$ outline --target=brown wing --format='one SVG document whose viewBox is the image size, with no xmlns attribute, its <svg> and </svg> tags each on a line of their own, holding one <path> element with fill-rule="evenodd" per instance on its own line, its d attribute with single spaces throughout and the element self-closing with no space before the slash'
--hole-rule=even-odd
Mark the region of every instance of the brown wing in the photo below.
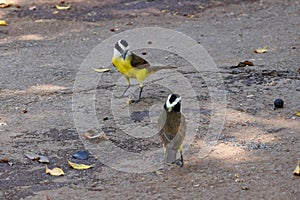
<svg viewBox="0 0 300 200">
<path fill-rule="evenodd" d="M 131 53 L 131 65 L 136 68 L 139 69 L 143 69 L 149 67 L 150 65 L 146 60 L 137 55 L 133 53 Z"/>
</svg>

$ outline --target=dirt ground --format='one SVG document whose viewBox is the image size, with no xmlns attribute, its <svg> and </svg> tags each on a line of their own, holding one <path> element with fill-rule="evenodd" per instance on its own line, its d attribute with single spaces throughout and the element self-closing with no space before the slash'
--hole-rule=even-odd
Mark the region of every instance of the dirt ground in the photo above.
<svg viewBox="0 0 300 200">
<path fill-rule="evenodd" d="M 281 1 L 277 0 L 195 1 L 173 1 L 169 0 L 157 1 L 84 1 L 80 0 L 66 1 L 72 5 L 71 10 L 55 12 L 54 1 L 26 1 L 18 0 L 19 7 L 0 8 L 0 20 L 5 19 L 9 26 L 0 26 L 0 159 L 8 158 L 10 163 L 0 161 L 0 199 L 46 199 L 47 194 L 51 199 L 300 199 L 300 178 L 292 174 L 300 157 L 300 118 L 294 114 L 300 110 L 299 38 L 300 16 L 300 1 L 291 0 Z M 182 168 L 166 166 L 158 171 L 143 173 L 127 173 L 113 169 L 101 162 L 101 157 L 92 156 L 83 163 L 90 164 L 95 163 L 94 168 L 79 171 L 69 168 L 66 160 L 71 159 L 73 152 L 86 148 L 78 134 L 73 118 L 72 101 L 75 78 L 81 64 L 93 48 L 106 38 L 126 30 L 148 26 L 156 26 L 168 28 L 185 33 L 203 46 L 214 60 L 223 79 L 224 90 L 226 91 L 226 114 L 224 118 L 224 126 L 218 142 L 210 153 L 200 159 L 201 143 L 211 121 L 212 113 L 218 112 L 218 108 L 210 108 L 211 98 L 200 72 L 186 73 L 183 65 L 179 69 L 195 88 L 200 107 L 200 122 L 201 130 L 197 132 L 194 142 L 184 154 L 185 164 Z M 98 83 L 95 99 L 96 103 L 96 112 L 105 125 L 103 130 L 115 145 L 129 151 L 140 152 L 161 147 L 160 141 L 155 137 L 149 140 L 130 137 L 121 132 L 117 125 L 120 121 L 115 121 L 110 109 L 110 97 L 104 95 L 104 90 L 113 90 L 113 81 L 121 77 L 117 70 L 102 75 L 104 81 Z M 132 107 L 137 116 L 127 119 L 129 123 L 147 124 L 147 106 L 164 101 L 168 91 L 153 85 L 145 85 L 143 100 Z M 48 156 L 50 160 L 49 168 L 60 167 L 66 172 L 64 176 L 55 177 L 45 173 L 45 165 L 24 157 L 28 151 Z M 273 100 L 281 97 L 285 103 L 282 109 L 273 110 Z M 229 68 L 245 60 L 251 61 L 255 65 L 238 68 Z M 254 49 L 268 47 L 268 53 L 255 54 Z"/>
</svg>

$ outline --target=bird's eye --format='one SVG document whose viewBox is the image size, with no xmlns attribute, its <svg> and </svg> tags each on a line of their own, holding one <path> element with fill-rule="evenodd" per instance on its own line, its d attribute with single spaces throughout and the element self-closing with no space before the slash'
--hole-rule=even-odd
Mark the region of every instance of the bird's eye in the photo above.
<svg viewBox="0 0 300 200">
<path fill-rule="evenodd" d="M 177 96 L 174 94 L 172 94 L 169 100 L 169 101 L 171 104 L 176 100 Z"/>
<path fill-rule="evenodd" d="M 115 49 L 116 49 L 120 52 L 122 52 L 122 50 L 119 44 L 117 42 L 115 45 Z"/>
</svg>

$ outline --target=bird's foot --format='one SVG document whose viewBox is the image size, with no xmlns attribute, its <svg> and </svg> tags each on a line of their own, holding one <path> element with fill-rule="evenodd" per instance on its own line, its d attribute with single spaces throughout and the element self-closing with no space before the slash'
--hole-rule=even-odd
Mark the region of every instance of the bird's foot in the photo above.
<svg viewBox="0 0 300 200">
<path fill-rule="evenodd" d="M 183 160 L 179 159 L 178 159 L 174 162 L 177 166 L 182 167 L 184 164 Z"/>
<path fill-rule="evenodd" d="M 131 103 L 138 103 L 144 98 L 139 98 L 137 99 L 131 99 L 131 101 L 130 99 Z"/>
</svg>

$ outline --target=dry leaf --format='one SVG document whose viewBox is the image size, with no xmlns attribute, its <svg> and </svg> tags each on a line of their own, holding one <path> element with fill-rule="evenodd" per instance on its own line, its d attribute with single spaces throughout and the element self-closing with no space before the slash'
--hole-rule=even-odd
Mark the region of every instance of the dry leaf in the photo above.
<svg viewBox="0 0 300 200">
<path fill-rule="evenodd" d="M 22 108 L 21 111 L 23 113 L 27 113 L 28 112 L 26 108 Z"/>
<path fill-rule="evenodd" d="M 300 111 L 295 112 L 295 115 L 299 117 L 300 117 Z"/>
<path fill-rule="evenodd" d="M 249 190 L 249 187 L 247 186 L 242 186 L 241 189 L 244 190 Z"/>
<path fill-rule="evenodd" d="M 299 160 L 297 165 L 294 171 L 293 172 L 294 175 L 298 175 L 299 177 L 300 173 L 300 160 Z"/>
<path fill-rule="evenodd" d="M 34 5 L 32 6 L 30 6 L 29 9 L 30 11 L 34 11 L 38 8 Z"/>
<path fill-rule="evenodd" d="M 38 162 L 43 163 L 49 163 L 49 158 L 45 156 L 41 156 L 40 154 L 38 161 Z"/>
<path fill-rule="evenodd" d="M 74 154 L 72 156 L 77 159 L 81 160 L 85 160 L 89 158 L 89 152 L 86 150 L 80 150 L 78 151 Z"/>
<path fill-rule="evenodd" d="M 1 157 L 0 162 L 7 163 L 9 162 L 9 159 L 5 157 L 3 158 L 2 159 Z"/>
<path fill-rule="evenodd" d="M 59 10 L 69 10 L 71 7 L 71 5 L 65 6 L 60 6 L 57 4 L 55 4 L 56 8 Z"/>
<path fill-rule="evenodd" d="M 154 172 L 157 174 L 155 175 L 163 175 L 164 173 L 162 171 L 158 170 Z"/>
<path fill-rule="evenodd" d="M 59 176 L 64 175 L 64 171 L 60 168 L 54 167 L 56 168 L 51 169 L 50 170 L 46 164 L 46 173 L 47 173 L 53 176 Z"/>
<path fill-rule="evenodd" d="M 13 5 L 12 3 L 0 3 L 0 8 L 7 8 Z"/>
<path fill-rule="evenodd" d="M 275 86 L 275 81 L 273 79 L 271 82 L 267 83 L 267 86 Z"/>
<path fill-rule="evenodd" d="M 111 70 L 107 68 L 101 69 L 97 69 L 93 68 L 93 70 L 99 73 L 102 73 L 110 71 Z"/>
<path fill-rule="evenodd" d="M 34 153 L 29 152 L 25 154 L 26 157 L 32 160 L 36 160 L 40 162 L 41 163 L 49 163 L 49 158 L 45 156 L 36 154 Z"/>
<path fill-rule="evenodd" d="M 268 51 L 267 47 L 266 47 L 259 49 L 255 49 L 254 52 L 258 54 L 265 53 Z"/>
<path fill-rule="evenodd" d="M 87 169 L 91 168 L 95 166 L 95 164 L 91 165 L 80 164 L 74 163 L 68 160 L 68 163 L 72 168 L 80 170 Z"/>
<path fill-rule="evenodd" d="M 39 155 L 34 153 L 29 152 L 25 154 L 26 157 L 32 160 L 37 160 L 41 157 Z"/>
<path fill-rule="evenodd" d="M 246 61 L 248 60 L 241 62 L 239 62 L 239 64 L 235 66 L 231 66 L 230 69 L 235 68 L 243 67 L 248 66 L 254 66 L 254 64 L 250 61 Z"/>
<path fill-rule="evenodd" d="M 82 135 L 83 138 L 87 139 L 92 142 L 108 141 L 109 139 L 105 133 L 103 132 L 102 132 L 99 134 L 92 136 L 91 136 L 89 132 L 87 133 Z"/>
<path fill-rule="evenodd" d="M 5 20 L 0 20 L 0 26 L 7 26 L 7 24 Z"/>
</svg>

